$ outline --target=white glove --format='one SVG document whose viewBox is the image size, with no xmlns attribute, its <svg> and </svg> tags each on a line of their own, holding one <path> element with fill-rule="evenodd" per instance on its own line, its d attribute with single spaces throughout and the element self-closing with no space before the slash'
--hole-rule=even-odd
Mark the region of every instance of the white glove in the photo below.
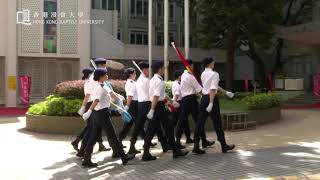
<svg viewBox="0 0 320 180">
<path fill-rule="evenodd" d="M 177 102 L 175 101 L 174 100 L 172 104 L 175 108 L 179 108 L 180 106 L 181 105 Z"/>
<path fill-rule="evenodd" d="M 87 121 L 90 117 L 92 113 L 92 110 L 89 109 L 87 112 L 82 115 L 82 118 L 85 120 L 83 121 Z"/>
<path fill-rule="evenodd" d="M 78 111 L 78 113 L 81 117 L 85 112 L 85 106 L 81 106 L 81 107 Z"/>
<path fill-rule="evenodd" d="M 209 103 L 208 107 L 207 105 L 206 111 L 210 113 L 211 112 L 213 107 L 213 103 L 211 103 L 213 102 Z"/>
<path fill-rule="evenodd" d="M 147 117 L 149 120 L 153 119 L 154 115 L 154 110 L 151 109 L 147 115 Z"/>
<path fill-rule="evenodd" d="M 125 111 L 128 111 L 129 110 L 129 106 L 126 105 L 124 108 Z"/>
<path fill-rule="evenodd" d="M 229 98 L 233 98 L 234 97 L 234 93 L 227 91 L 226 94 Z"/>
</svg>

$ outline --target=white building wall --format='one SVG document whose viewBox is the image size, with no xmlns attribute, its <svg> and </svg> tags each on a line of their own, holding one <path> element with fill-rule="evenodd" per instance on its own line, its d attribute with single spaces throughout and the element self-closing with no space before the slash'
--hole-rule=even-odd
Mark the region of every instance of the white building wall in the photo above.
<svg viewBox="0 0 320 180">
<path fill-rule="evenodd" d="M 5 56 L 6 52 L 6 38 L 7 30 L 5 25 L 7 24 L 7 1 L 9 0 L 0 0 L 0 27 L 1 25 L 0 32 L 0 57 L 3 56 Z"/>
</svg>

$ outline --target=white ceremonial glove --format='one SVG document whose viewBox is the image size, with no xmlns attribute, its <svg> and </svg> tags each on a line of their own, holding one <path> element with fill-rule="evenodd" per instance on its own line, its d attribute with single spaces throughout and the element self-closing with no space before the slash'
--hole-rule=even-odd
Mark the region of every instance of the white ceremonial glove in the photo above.
<svg viewBox="0 0 320 180">
<path fill-rule="evenodd" d="M 125 111 L 128 111 L 129 110 L 129 106 L 126 105 L 124 108 Z"/>
<path fill-rule="evenodd" d="M 81 107 L 78 111 L 78 113 L 81 117 L 85 112 L 85 106 L 81 106 Z"/>
<path fill-rule="evenodd" d="M 154 115 L 154 110 L 151 109 L 147 115 L 147 117 L 149 120 L 153 119 Z"/>
<path fill-rule="evenodd" d="M 89 109 L 87 112 L 82 115 L 82 118 L 85 120 L 83 121 L 87 121 L 90 117 L 92 113 L 92 110 Z"/>
<path fill-rule="evenodd" d="M 213 102 L 209 103 L 208 107 L 207 105 L 206 111 L 210 113 L 211 112 L 213 107 L 213 103 L 211 103 Z"/>
<path fill-rule="evenodd" d="M 228 98 L 233 98 L 234 97 L 234 93 L 227 91 L 226 94 L 226 96 L 230 97 Z"/>
<path fill-rule="evenodd" d="M 180 106 L 181 105 L 177 102 L 175 101 L 174 100 L 172 104 L 175 108 L 179 108 Z"/>
<path fill-rule="evenodd" d="M 228 98 L 233 98 L 234 97 L 234 93 L 227 91 L 226 94 L 226 96 L 230 97 Z"/>
</svg>

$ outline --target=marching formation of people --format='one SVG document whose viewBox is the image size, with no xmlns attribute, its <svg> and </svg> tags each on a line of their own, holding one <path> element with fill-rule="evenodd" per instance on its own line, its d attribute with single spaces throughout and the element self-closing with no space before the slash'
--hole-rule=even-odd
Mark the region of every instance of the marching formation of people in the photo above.
<svg viewBox="0 0 320 180">
<path fill-rule="evenodd" d="M 90 68 L 83 69 L 83 80 L 85 80 L 84 91 L 84 97 L 82 106 L 78 112 L 86 122 L 86 126 L 76 139 L 71 144 L 77 152 L 77 156 L 83 158 L 82 166 L 87 167 L 96 167 L 98 164 L 91 162 L 91 155 L 95 144 L 98 142 L 99 146 L 99 151 L 113 151 L 112 158 L 121 158 L 123 165 L 127 164 L 131 160 L 135 158 L 135 155 L 141 153 L 135 146 L 139 136 L 144 140 L 142 159 L 144 161 L 156 160 L 158 158 L 150 153 L 150 148 L 158 144 L 151 141 L 156 135 L 164 153 L 172 149 L 173 158 L 185 156 L 189 153 L 181 142 L 182 135 L 186 135 L 186 144 L 194 144 L 192 152 L 196 154 L 205 154 L 204 149 L 216 143 L 207 139 L 205 129 L 205 123 L 208 116 L 212 121 L 217 137 L 221 145 L 221 150 L 223 154 L 235 148 L 235 145 L 228 145 L 225 139 L 220 113 L 219 100 L 217 94 L 219 90 L 231 99 L 234 94 L 225 90 L 219 86 L 219 75 L 214 69 L 215 62 L 212 57 L 204 58 L 202 62 L 205 68 L 201 75 L 201 82 L 198 81 L 192 73 L 186 70 L 176 70 L 174 74 L 175 78 L 172 87 L 172 98 L 166 95 L 166 85 L 163 79 L 164 71 L 164 65 L 163 61 L 153 61 L 152 66 L 153 77 L 149 80 L 149 64 L 144 62 L 139 63 L 138 68 L 141 73 L 136 81 L 136 72 L 135 68 L 129 68 L 125 69 L 126 82 L 125 86 L 126 98 L 114 91 L 111 85 L 108 81 L 107 62 L 106 58 L 97 58 L 93 61 L 97 65 L 96 69 Z M 125 121 L 120 133 L 117 135 L 111 120 L 111 108 L 121 113 L 129 113 L 132 118 L 131 121 Z M 127 153 L 123 150 L 126 147 L 121 143 L 128 135 L 130 131 L 132 132 L 130 140 L 130 147 Z M 188 118 L 190 114 L 196 125 L 193 140 L 191 134 Z M 106 135 L 111 149 L 104 147 L 102 137 L 102 130 Z M 170 112 L 165 108 L 168 103 L 175 108 L 174 112 Z M 193 70 L 193 62 L 188 59 L 188 63 Z M 124 100 L 126 100 L 126 104 L 121 106 Z M 198 97 L 201 97 L 200 104 L 198 102 Z M 78 145 L 81 140 L 81 145 L 78 149 Z M 200 139 L 201 143 L 203 149 L 200 148 Z"/>
</svg>

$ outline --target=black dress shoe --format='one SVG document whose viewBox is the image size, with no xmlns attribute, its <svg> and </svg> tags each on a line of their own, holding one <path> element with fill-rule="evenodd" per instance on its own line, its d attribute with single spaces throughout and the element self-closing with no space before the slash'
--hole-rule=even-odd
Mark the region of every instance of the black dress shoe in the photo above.
<svg viewBox="0 0 320 180">
<path fill-rule="evenodd" d="M 202 147 L 205 148 L 209 147 L 215 144 L 215 141 L 210 141 L 206 140 L 202 142 Z"/>
<path fill-rule="evenodd" d="M 185 156 L 190 152 L 187 150 L 178 150 L 174 152 L 173 153 L 173 158 L 178 158 L 180 156 Z"/>
<path fill-rule="evenodd" d="M 130 147 L 128 154 L 138 154 L 142 152 L 140 150 L 139 152 L 136 148 L 132 147 L 131 149 Z"/>
<path fill-rule="evenodd" d="M 120 158 L 120 155 L 117 153 L 113 152 L 112 154 L 112 158 Z"/>
<path fill-rule="evenodd" d="M 126 155 L 124 156 L 126 157 L 121 158 L 123 166 L 124 164 L 125 166 L 128 162 L 129 161 L 135 158 L 135 154 L 128 154 Z"/>
<path fill-rule="evenodd" d="M 206 152 L 205 151 L 200 149 L 201 148 L 195 148 L 191 151 L 196 154 L 205 154 Z"/>
<path fill-rule="evenodd" d="M 189 138 L 187 138 L 186 143 L 186 144 L 190 144 L 194 143 L 193 139 Z"/>
<path fill-rule="evenodd" d="M 179 143 L 176 144 L 176 145 L 178 149 L 184 149 L 187 148 Z"/>
<path fill-rule="evenodd" d="M 78 141 L 75 141 L 71 142 L 72 147 L 73 145 L 74 150 L 79 151 L 78 146 L 79 141 L 78 143 Z"/>
<path fill-rule="evenodd" d="M 226 145 L 228 144 L 222 146 L 222 153 L 227 153 L 229 151 L 234 149 L 235 147 L 235 145 L 234 144 L 230 145 Z"/>
<path fill-rule="evenodd" d="M 97 151 L 101 152 L 106 151 L 110 151 L 111 149 L 112 148 L 107 148 L 104 146 L 99 146 L 99 150 Z"/>
<path fill-rule="evenodd" d="M 92 167 L 96 167 L 99 165 L 97 163 L 93 163 L 90 161 L 83 161 L 82 164 L 83 167 L 94 168 Z"/>
<path fill-rule="evenodd" d="M 75 155 L 81 158 L 85 157 L 84 156 L 84 152 L 82 151 L 77 151 L 79 152 Z"/>
<path fill-rule="evenodd" d="M 142 157 L 142 161 L 152 161 L 157 159 L 157 157 L 155 156 L 153 156 L 149 153 L 144 153 Z"/>
</svg>

